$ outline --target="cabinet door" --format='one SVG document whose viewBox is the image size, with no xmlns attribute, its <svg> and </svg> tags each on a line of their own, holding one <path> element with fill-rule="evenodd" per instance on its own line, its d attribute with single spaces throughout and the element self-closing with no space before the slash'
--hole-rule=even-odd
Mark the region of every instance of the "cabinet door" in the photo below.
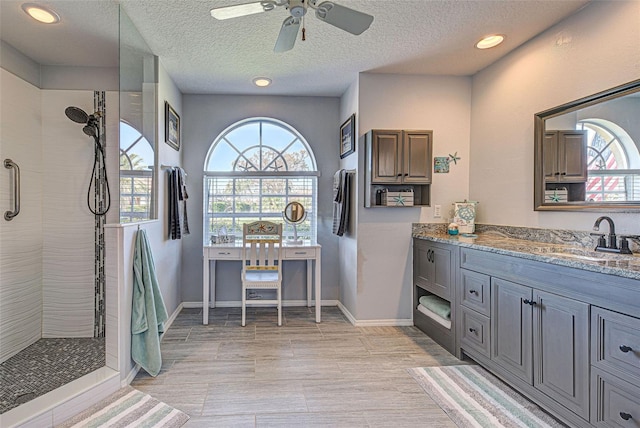
<svg viewBox="0 0 640 428">
<path fill-rule="evenodd" d="M 587 143 L 585 131 L 558 131 L 558 161 L 559 181 L 570 182 L 587 182 Z"/>
<path fill-rule="evenodd" d="M 546 182 L 552 182 L 557 181 L 560 174 L 557 169 L 558 141 L 558 133 L 554 131 L 552 132 L 546 132 L 543 141 L 543 158 L 544 162 L 543 167 L 543 173 Z"/>
<path fill-rule="evenodd" d="M 431 184 L 431 171 L 432 135 L 432 131 L 404 131 L 403 138 L 404 147 L 403 160 L 403 182 L 411 184 Z"/>
<path fill-rule="evenodd" d="M 451 260 L 452 256 L 450 250 L 426 244 L 424 241 L 416 240 L 414 246 L 414 279 L 415 283 L 430 292 L 442 298 L 450 299 L 452 291 L 452 273 Z"/>
<path fill-rule="evenodd" d="M 371 152 L 372 160 L 371 168 L 372 166 L 371 182 L 377 184 L 400 184 L 402 181 L 402 164 L 401 160 L 402 154 L 402 131 L 391 131 L 373 130 L 371 133 L 371 140 L 372 148 Z"/>
<path fill-rule="evenodd" d="M 532 349 L 532 306 L 526 303 L 532 300 L 532 288 L 497 278 L 491 278 L 491 359 L 512 374 L 529 383 L 533 384 Z"/>
<path fill-rule="evenodd" d="M 534 291 L 533 328 L 534 384 L 536 388 L 575 413 L 588 420 L 589 414 L 589 305 L 549 293 Z"/>
</svg>

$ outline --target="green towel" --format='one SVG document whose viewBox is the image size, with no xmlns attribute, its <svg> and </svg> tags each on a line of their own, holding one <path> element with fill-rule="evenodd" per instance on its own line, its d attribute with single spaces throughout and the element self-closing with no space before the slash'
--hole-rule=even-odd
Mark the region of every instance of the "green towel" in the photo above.
<svg viewBox="0 0 640 428">
<path fill-rule="evenodd" d="M 151 375 L 155 377 L 159 372 L 162 364 L 159 335 L 164 331 L 164 322 L 168 320 L 168 316 L 159 287 L 155 271 L 155 265 L 145 230 L 139 230 L 137 234 L 134 252 L 133 269 L 134 273 L 133 284 L 132 314 L 131 325 L 132 338 L 131 343 L 131 353 L 132 359 Z"/>
<path fill-rule="evenodd" d="M 427 296 L 423 296 L 419 298 L 419 302 L 425 307 L 443 318 L 447 319 L 451 319 L 451 308 L 449 302 L 434 295 L 429 295 Z"/>
</svg>

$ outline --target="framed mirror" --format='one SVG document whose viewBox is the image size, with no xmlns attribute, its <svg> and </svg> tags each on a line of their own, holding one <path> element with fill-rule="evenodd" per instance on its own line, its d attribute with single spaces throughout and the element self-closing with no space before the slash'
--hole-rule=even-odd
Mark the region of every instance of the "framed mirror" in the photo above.
<svg viewBox="0 0 640 428">
<path fill-rule="evenodd" d="M 640 79 L 539 113 L 534 116 L 535 161 L 534 168 L 534 210 L 541 211 L 581 210 L 586 211 L 635 211 L 640 209 Z"/>
<path fill-rule="evenodd" d="M 287 204 L 283 212 L 283 217 L 285 221 L 293 226 L 293 239 L 287 240 L 287 243 L 295 245 L 302 245 L 302 240 L 298 238 L 297 233 L 297 225 L 305 221 L 307 215 L 306 211 L 304 207 L 300 202 L 295 201 Z"/>
</svg>

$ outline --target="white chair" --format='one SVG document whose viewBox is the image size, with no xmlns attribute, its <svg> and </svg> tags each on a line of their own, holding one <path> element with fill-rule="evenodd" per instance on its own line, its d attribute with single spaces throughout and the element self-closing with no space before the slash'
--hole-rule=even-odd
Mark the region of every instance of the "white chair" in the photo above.
<svg viewBox="0 0 640 428">
<path fill-rule="evenodd" d="M 257 221 L 243 225 L 242 277 L 242 327 L 246 322 L 246 306 L 255 304 L 261 306 L 268 304 L 277 304 L 278 320 L 278 327 L 282 324 L 281 308 L 282 304 L 281 290 L 282 276 L 282 224 L 265 221 Z M 255 300 L 247 299 L 247 290 L 264 290 L 266 289 L 275 289 L 277 294 L 276 300 Z"/>
</svg>

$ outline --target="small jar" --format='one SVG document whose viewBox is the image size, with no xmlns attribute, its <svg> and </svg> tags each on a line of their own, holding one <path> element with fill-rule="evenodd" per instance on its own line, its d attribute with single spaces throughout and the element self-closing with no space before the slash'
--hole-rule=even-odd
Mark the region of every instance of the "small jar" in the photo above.
<svg viewBox="0 0 640 428">
<path fill-rule="evenodd" d="M 457 224 L 455 223 L 450 223 L 448 226 L 448 233 L 451 235 L 458 235 L 459 231 L 459 228 Z"/>
</svg>

